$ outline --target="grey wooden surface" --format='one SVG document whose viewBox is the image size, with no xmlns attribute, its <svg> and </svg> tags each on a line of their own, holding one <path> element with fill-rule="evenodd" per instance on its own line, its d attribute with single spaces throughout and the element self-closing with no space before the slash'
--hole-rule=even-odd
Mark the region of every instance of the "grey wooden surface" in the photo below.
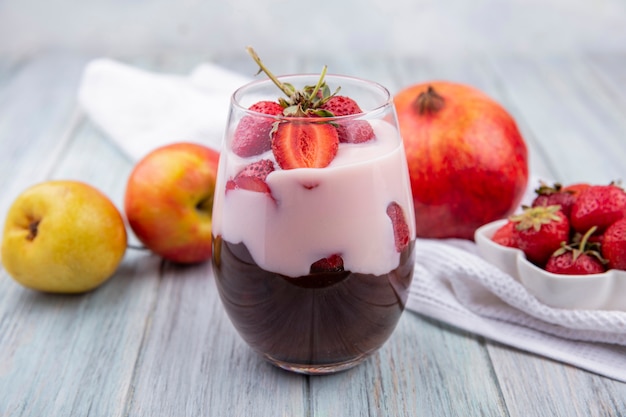
<svg viewBox="0 0 626 417">
<path fill-rule="evenodd" d="M 510 348 L 407 311 L 389 342 L 373 357 L 352 370 L 330 376 L 314 377 L 291 374 L 273 367 L 252 354 L 233 329 L 219 301 L 209 264 L 187 267 L 174 266 L 144 252 L 129 250 L 118 272 L 104 286 L 88 294 L 76 296 L 45 295 L 21 288 L 0 269 L 0 416 L 484 416 L 626 416 L 626 384 Z M 603 182 L 626 177 L 626 54 L 557 54 L 542 58 L 498 54 L 456 58 L 402 57 L 372 60 L 369 56 L 305 55 L 269 56 L 264 60 L 284 72 L 316 71 L 325 63 L 335 72 L 376 79 L 395 91 L 414 82 L 447 78 L 475 85 L 503 103 L 516 118 L 530 148 L 532 173 L 564 182 L 582 181 Z M 126 179 L 133 165 L 77 108 L 76 90 L 83 67 L 94 55 L 71 52 L 40 53 L 23 56 L 4 55 L 0 62 L 0 215 L 3 219 L 9 204 L 26 186 L 49 179 L 81 179 L 104 191 L 121 209 Z M 184 73 L 203 60 L 210 60 L 250 75 L 256 68 L 242 51 L 229 54 L 153 54 L 118 57 L 142 68 Z"/>
</svg>

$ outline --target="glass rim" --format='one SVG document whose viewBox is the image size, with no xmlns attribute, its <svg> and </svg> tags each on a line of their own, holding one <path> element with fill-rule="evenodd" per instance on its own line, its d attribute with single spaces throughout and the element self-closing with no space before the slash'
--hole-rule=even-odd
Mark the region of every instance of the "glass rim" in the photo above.
<svg viewBox="0 0 626 417">
<path fill-rule="evenodd" d="M 373 87 L 381 93 L 381 104 L 375 107 L 364 110 L 360 113 L 350 115 L 326 117 L 326 119 L 349 119 L 379 112 L 383 109 L 393 105 L 393 99 L 389 90 L 381 84 L 375 81 L 359 77 L 331 73 L 325 75 L 324 79 L 326 82 L 329 78 L 337 80 L 346 80 L 359 83 Z M 280 118 L 299 119 L 305 120 L 307 118 L 301 117 L 290 117 L 279 115 L 270 115 L 254 111 L 242 105 L 237 98 L 245 90 L 268 83 L 274 85 L 272 80 L 268 78 L 254 80 L 247 83 L 236 89 L 231 95 L 230 99 L 231 105 L 239 111 L 247 114 L 274 119 Z M 286 79 L 307 78 L 315 77 L 316 81 L 320 78 L 320 73 L 295 73 L 282 75 L 275 77 L 282 81 Z M 278 87 L 274 86 L 277 92 L 277 97 L 287 97 Z"/>
</svg>

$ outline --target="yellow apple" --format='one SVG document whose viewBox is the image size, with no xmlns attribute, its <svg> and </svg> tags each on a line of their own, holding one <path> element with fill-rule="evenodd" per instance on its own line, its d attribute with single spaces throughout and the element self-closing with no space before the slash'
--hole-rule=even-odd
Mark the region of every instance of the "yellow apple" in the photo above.
<svg viewBox="0 0 626 417">
<path fill-rule="evenodd" d="M 48 181 L 30 187 L 18 196 L 9 209 L 5 223 L 1 250 L 3 267 L 17 282 L 29 288 L 46 292 L 65 293 L 79 293 L 94 289 L 112 276 L 124 255 L 127 243 L 126 229 L 120 212 L 106 196 L 90 185 L 76 181 Z"/>
<path fill-rule="evenodd" d="M 211 231 L 212 219 L 211 215 L 219 156 L 218 152 L 203 145 L 181 142 L 160 147 L 147 155 L 136 164 L 128 180 L 125 196 L 125 211 L 128 222 L 136 236 L 147 248 L 164 258 L 177 263 L 195 263 L 207 260 L 211 255 Z"/>
</svg>

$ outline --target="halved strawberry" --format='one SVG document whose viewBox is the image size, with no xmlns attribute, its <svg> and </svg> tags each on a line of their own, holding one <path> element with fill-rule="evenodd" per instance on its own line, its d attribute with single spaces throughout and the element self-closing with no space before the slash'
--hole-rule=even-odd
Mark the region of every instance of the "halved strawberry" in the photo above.
<svg viewBox="0 0 626 417">
<path fill-rule="evenodd" d="M 270 133 L 273 127 L 274 119 L 260 116 L 245 116 L 240 121 L 235 130 L 231 147 L 234 153 L 242 157 L 249 157 L 258 155 L 271 149 L 271 138 Z M 250 110 L 268 115 L 275 116 L 282 114 L 283 108 L 276 102 L 266 101 L 262 101 L 252 105 L 249 109 Z"/>
<path fill-rule="evenodd" d="M 307 168 L 322 168 L 328 166 L 337 154 L 339 140 L 337 131 L 331 124 L 293 121 L 280 123 L 273 135 L 272 142 L 272 150 L 277 162 L 282 169 Z"/>
<path fill-rule="evenodd" d="M 267 176 L 274 170 L 274 163 L 270 160 L 260 160 L 247 166 L 232 179 L 227 182 L 226 187 L 226 191 L 237 189 L 243 189 L 256 192 L 271 193 L 271 190 L 265 181 Z"/>
<path fill-rule="evenodd" d="M 396 249 L 398 252 L 402 252 L 410 243 L 409 228 L 402 209 L 400 205 L 396 202 L 392 202 L 387 206 L 386 212 L 392 222 L 393 229 Z"/>
<path fill-rule="evenodd" d="M 320 273 L 337 272 L 341 272 L 344 270 L 343 261 L 342 257 L 337 254 L 333 254 L 326 258 L 323 258 L 313 263 L 310 268 L 310 273 Z"/>
</svg>

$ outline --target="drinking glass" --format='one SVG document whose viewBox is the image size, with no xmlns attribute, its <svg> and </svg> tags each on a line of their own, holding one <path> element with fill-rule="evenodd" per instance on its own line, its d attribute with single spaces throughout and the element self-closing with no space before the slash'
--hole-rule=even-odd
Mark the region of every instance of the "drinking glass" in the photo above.
<svg viewBox="0 0 626 417">
<path fill-rule="evenodd" d="M 332 91 L 340 87 L 339 94 L 357 101 L 362 113 L 336 117 L 291 117 L 269 115 L 248 109 L 254 104 L 265 100 L 276 101 L 283 93 L 269 80 L 255 81 L 237 90 L 232 96 L 229 117 L 221 151 L 213 211 L 213 267 L 220 298 L 232 323 L 246 343 L 268 361 L 284 369 L 307 374 L 326 374 L 353 367 L 374 353 L 388 340 L 403 312 L 413 274 L 415 229 L 414 213 L 406 159 L 392 100 L 387 89 L 374 82 L 347 76 L 327 75 L 325 81 Z M 283 129 L 294 135 L 304 126 L 326 124 L 336 129 L 341 140 L 333 160 L 325 167 L 281 167 L 285 154 L 275 137 L 283 124 L 295 124 L 296 130 Z M 280 81 L 299 88 L 316 85 L 320 76 L 303 74 L 279 77 Z"/>
</svg>

